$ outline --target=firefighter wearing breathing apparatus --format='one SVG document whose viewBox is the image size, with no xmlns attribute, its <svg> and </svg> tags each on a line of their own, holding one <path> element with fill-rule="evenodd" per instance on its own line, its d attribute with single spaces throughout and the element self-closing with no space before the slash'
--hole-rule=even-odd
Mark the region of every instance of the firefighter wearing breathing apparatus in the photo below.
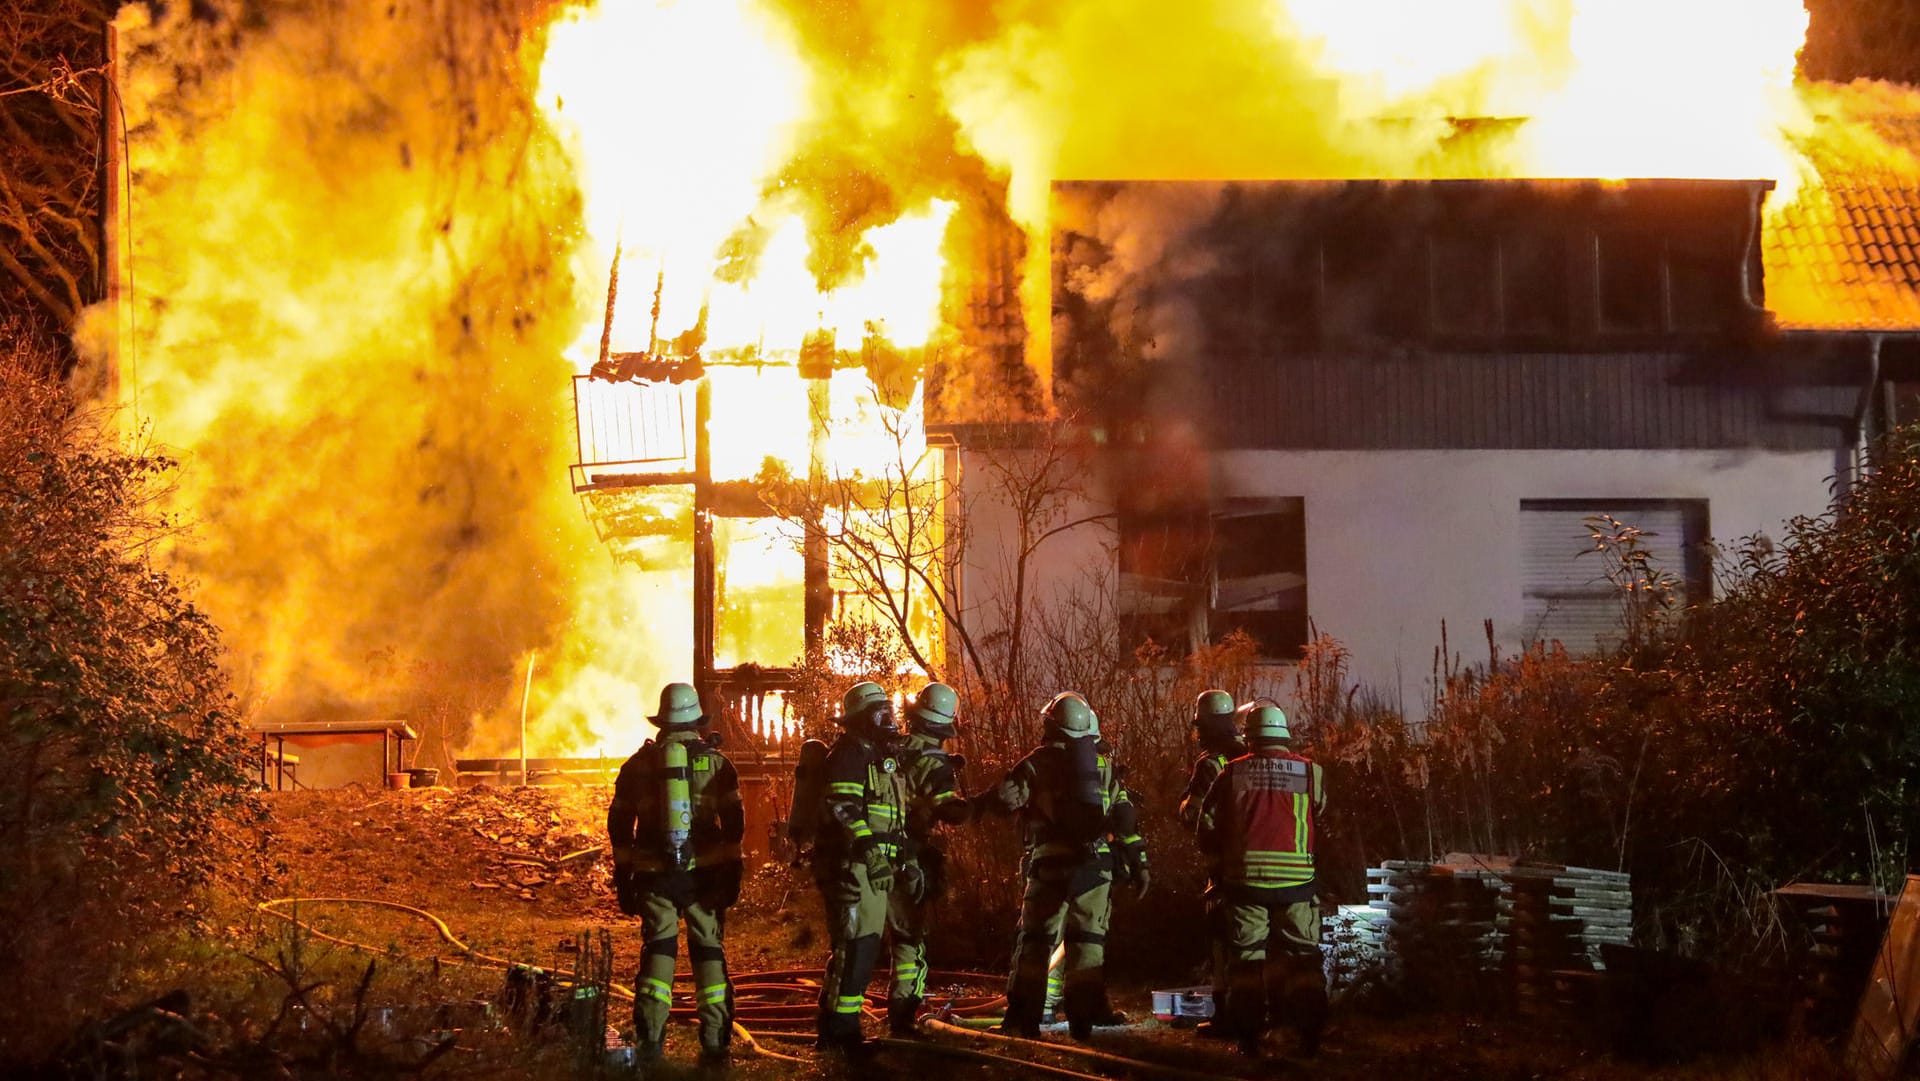
<svg viewBox="0 0 1920 1081">
<path fill-rule="evenodd" d="M 1097 716 L 1082 696 L 1068 691 L 1056 696 L 1043 711 L 1043 743 L 1010 770 L 1002 783 L 976 801 L 981 812 L 1019 814 L 1026 844 L 1022 867 L 1026 883 L 1008 990 L 1008 1007 L 1002 1031 L 1028 1037 L 1037 1036 L 1045 1001 L 1049 955 L 1058 940 L 1065 944 L 1063 1002 L 1073 1036 L 1084 1039 L 1107 1012 L 1103 969 L 1111 884 L 1117 879 L 1131 883 L 1137 896 L 1144 896 L 1149 882 L 1146 854 L 1133 804 L 1121 783 L 1121 770 L 1100 748 Z"/>
<path fill-rule="evenodd" d="M 956 737 L 957 692 L 945 683 L 933 682 L 923 687 L 907 708 L 908 732 L 900 747 L 899 759 L 906 786 L 905 845 L 887 913 L 893 960 L 893 981 L 889 998 L 889 1025 L 894 1036 L 911 1035 L 927 981 L 926 942 L 934 904 L 945 890 L 945 853 L 937 844 L 936 830 L 942 825 L 960 825 L 970 817 L 970 804 L 959 790 L 957 774 L 965 759 L 945 751 L 945 742 Z"/>
<path fill-rule="evenodd" d="M 1279 1016 L 1298 1032 L 1302 1053 L 1316 1052 L 1327 1014 L 1315 867 L 1317 823 L 1326 810 L 1322 767 L 1290 750 L 1290 733 L 1284 711 L 1272 704 L 1254 701 L 1238 711 L 1250 753 L 1229 762 L 1204 799 L 1198 830 L 1199 847 L 1212 863 L 1207 899 L 1213 932 L 1231 958 L 1224 1011 L 1216 1004 L 1215 1018 L 1225 1018 L 1244 1053 L 1256 1056 L 1270 1017 Z M 1275 978 L 1269 991 L 1269 961 Z"/>
<path fill-rule="evenodd" d="M 1197 828 L 1204 798 L 1229 761 L 1246 753 L 1240 734 L 1235 702 L 1229 691 L 1209 689 L 1196 696 L 1191 717 L 1190 734 L 1201 753 L 1191 767 L 1188 781 L 1178 805 L 1179 821 L 1189 833 Z M 1217 1038 L 1228 1035 L 1231 1027 L 1217 1010 L 1226 999 L 1226 975 L 1230 961 L 1218 936 L 1214 936 L 1210 953 L 1212 1000 L 1216 1008 L 1215 1018 L 1199 1026 L 1200 1035 Z"/>
<path fill-rule="evenodd" d="M 905 838 L 907 783 L 899 758 L 898 734 L 890 698 L 879 685 L 864 681 L 846 691 L 839 721 L 844 730 L 825 757 L 819 823 L 812 851 L 812 871 L 823 898 L 832 950 L 819 997 L 818 1034 L 821 1047 L 851 1049 L 863 1043 L 861 1021 L 866 989 L 878 959 Z"/>
<path fill-rule="evenodd" d="M 671 1008 L 679 922 L 684 919 L 693 973 L 703 1061 L 725 1061 L 731 1038 L 734 1002 L 723 949 L 725 912 L 738 898 L 742 875 L 740 843 L 745 831 L 743 809 L 736 770 L 703 730 L 708 723 L 694 686 L 673 682 L 662 689 L 658 713 L 651 718 L 659 733 L 622 764 L 608 811 L 607 828 L 614 861 L 613 877 L 621 911 L 641 918 L 644 946 L 635 988 L 636 1051 L 644 1061 L 660 1056 Z"/>
</svg>

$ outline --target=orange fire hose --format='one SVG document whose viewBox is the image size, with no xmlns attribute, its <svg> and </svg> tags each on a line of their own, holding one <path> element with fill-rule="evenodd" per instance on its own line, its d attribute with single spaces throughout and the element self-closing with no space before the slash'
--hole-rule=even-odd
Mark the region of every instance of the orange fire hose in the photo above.
<svg viewBox="0 0 1920 1081">
<path fill-rule="evenodd" d="M 804 1025 L 809 1036 L 816 1016 L 820 970 L 792 968 L 734 974 L 736 1035 L 753 1053 L 796 1063 L 805 1061 L 762 1047 L 742 1022 L 761 1026 Z M 307 897 L 271 899 L 258 904 L 259 911 L 292 924 L 316 938 L 362 952 L 387 955 L 388 949 L 327 934 L 300 917 L 280 909 L 305 905 L 351 905 L 382 908 L 426 921 L 459 956 L 435 960 L 504 971 L 520 962 L 483 952 L 458 938 L 443 919 L 427 910 L 402 903 L 378 899 L 350 897 Z M 1004 997 L 997 994 L 933 996 L 943 1013 L 967 1018 L 1004 1010 Z M 975 973 L 952 973 L 945 979 L 960 984 L 998 982 L 999 977 Z M 617 997 L 630 1001 L 635 996 L 631 988 L 615 983 L 608 988 Z M 672 1009 L 673 1016 L 684 1020 L 695 1015 L 694 1006 L 685 1003 Z M 878 1014 L 875 1004 L 870 1002 L 868 1014 Z"/>
</svg>

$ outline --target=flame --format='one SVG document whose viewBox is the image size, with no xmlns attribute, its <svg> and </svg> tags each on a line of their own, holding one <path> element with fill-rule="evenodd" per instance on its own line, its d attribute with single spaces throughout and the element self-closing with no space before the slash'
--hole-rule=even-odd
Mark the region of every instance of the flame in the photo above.
<svg viewBox="0 0 1920 1081">
<path fill-rule="evenodd" d="M 987 382 L 964 344 L 969 294 L 972 254 L 954 241 L 1011 231 L 1027 361 L 1041 409 L 1050 383 L 1050 186 L 1055 180 L 1507 176 L 1694 176 L 1775 179 L 1774 212 L 1813 232 L 1837 215 L 1808 166 L 1827 156 L 1886 165 L 1897 153 L 1869 132 L 1873 112 L 1920 112 L 1904 90 L 1850 95 L 1793 82 L 1808 17 L 1800 0 L 1101 0 L 967 5 L 782 0 L 424 5 L 373 0 L 312 0 L 225 25 L 178 4 L 120 9 L 133 192 L 127 232 L 136 278 L 121 365 L 145 420 L 188 461 L 179 498 L 202 532 L 176 554 L 227 633 L 255 715 L 391 714 L 440 693 L 433 663 L 471 673 L 475 750 L 502 750 L 527 654 L 540 653 L 531 701 L 541 753 L 632 746 L 660 684 L 689 670 L 691 573 L 678 549 L 642 568 L 610 559 L 562 485 L 575 440 L 564 410 L 566 379 L 598 358 L 609 271 L 621 254 L 613 349 L 701 350 L 713 392 L 713 468 L 720 480 L 752 480 L 771 457 L 793 476 L 899 473 L 935 485 L 915 373 L 944 363 L 963 387 Z M 744 519 L 725 526 L 723 661 L 788 662 L 797 648 L 798 569 L 791 545 Z M 1151 264 L 1209 205 L 1200 185 L 1188 205 L 1095 225 L 1114 241 L 1115 263 Z M 1832 321 L 1824 274 L 1778 267 L 1769 247 L 1769 288 L 1798 324 Z M 802 347 L 829 339 L 835 371 L 822 389 L 799 376 Z M 647 508 L 662 537 L 691 530 L 690 502 Z M 1904 282 L 1888 281 L 1875 318 L 1910 320 Z M 115 340 L 102 307 L 78 335 L 95 354 Z M 1455 119 L 1512 120 L 1486 138 L 1457 139 Z M 867 507 L 834 524 L 884 531 L 887 514 Z M 927 643 L 941 633 L 922 604 L 911 618 Z"/>
</svg>

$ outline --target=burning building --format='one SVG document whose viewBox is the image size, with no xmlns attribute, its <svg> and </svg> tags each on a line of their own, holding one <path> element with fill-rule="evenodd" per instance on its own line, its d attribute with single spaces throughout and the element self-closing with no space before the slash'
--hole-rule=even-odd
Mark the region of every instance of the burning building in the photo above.
<svg viewBox="0 0 1920 1081">
<path fill-rule="evenodd" d="M 83 322 L 81 340 L 119 369 L 128 400 L 189 463 L 179 497 L 202 531 L 176 553 L 227 634 L 249 716 L 278 723 L 409 715 L 429 748 L 511 754 L 522 706 L 536 754 L 621 755 L 639 740 L 658 684 L 690 675 L 756 703 L 837 622 L 899 630 L 902 668 L 978 673 L 1021 611 L 1078 582 L 1127 642 L 1151 637 L 1177 652 L 1242 629 L 1283 667 L 1311 624 L 1350 641 L 1366 678 L 1421 672 L 1441 620 L 1588 641 L 1606 617 L 1592 584 L 1553 569 L 1580 516 L 1607 511 L 1641 527 L 1694 596 L 1709 587 L 1698 545 L 1819 509 L 1865 433 L 1899 413 L 1911 290 L 1903 90 L 1796 86 L 1792 70 L 1808 17 L 1798 0 L 1483 0 L 1459 4 L 1214 0 L 1179 10 L 1135 0 L 1033 5 L 573 4 L 513 0 L 477 5 L 272 2 L 227 26 L 189 5 L 127 6 L 119 20 L 127 157 L 120 319 Z"/>
</svg>

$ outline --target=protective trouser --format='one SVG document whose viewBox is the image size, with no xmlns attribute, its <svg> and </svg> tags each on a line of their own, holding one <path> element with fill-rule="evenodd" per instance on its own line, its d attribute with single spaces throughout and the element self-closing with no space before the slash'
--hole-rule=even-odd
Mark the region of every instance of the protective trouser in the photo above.
<svg viewBox="0 0 1920 1081">
<path fill-rule="evenodd" d="M 1305 886 L 1283 888 L 1233 887 L 1211 901 L 1216 933 L 1229 954 L 1225 1018 L 1242 1041 L 1257 1040 L 1268 1028 L 1269 1020 L 1277 1017 L 1299 1033 L 1306 1048 L 1316 1047 L 1327 1017 L 1328 1005 L 1320 941 L 1321 917 L 1311 882 Z"/>
<path fill-rule="evenodd" d="M 1007 1029 L 1028 1034 L 1038 1030 L 1046 1000 L 1049 960 L 1057 941 L 1065 947 L 1062 999 L 1070 1022 L 1088 1026 L 1101 1014 L 1104 1000 L 1104 950 L 1110 915 L 1111 872 L 1105 858 L 1090 858 L 1080 866 L 1029 872 L 1027 880 L 1008 991 Z"/>
<path fill-rule="evenodd" d="M 889 894 L 871 888 L 865 863 L 835 864 L 819 871 L 817 882 L 821 889 L 832 948 L 819 997 L 818 1032 L 823 1041 L 847 1043 L 860 1041 L 866 990 L 880 954 L 881 936 L 888 920 Z"/>
<path fill-rule="evenodd" d="M 724 1053 L 730 1043 L 733 1018 L 733 995 L 723 949 L 724 909 L 715 910 L 699 899 L 681 906 L 656 891 L 643 892 L 640 912 L 644 945 L 635 990 L 636 1045 L 642 1057 L 657 1057 L 662 1047 L 672 1005 L 672 986 L 677 956 L 678 924 L 684 919 L 695 988 L 694 995 L 703 1053 Z"/>
<path fill-rule="evenodd" d="M 889 999 L 889 1017 L 892 1030 L 897 1034 L 910 1032 L 918 1009 L 924 997 L 928 973 L 926 962 L 926 942 L 934 899 L 931 882 L 926 893 L 918 903 L 910 899 L 904 890 L 895 888 L 888 896 L 886 923 L 890 940 L 893 973 Z"/>
</svg>

